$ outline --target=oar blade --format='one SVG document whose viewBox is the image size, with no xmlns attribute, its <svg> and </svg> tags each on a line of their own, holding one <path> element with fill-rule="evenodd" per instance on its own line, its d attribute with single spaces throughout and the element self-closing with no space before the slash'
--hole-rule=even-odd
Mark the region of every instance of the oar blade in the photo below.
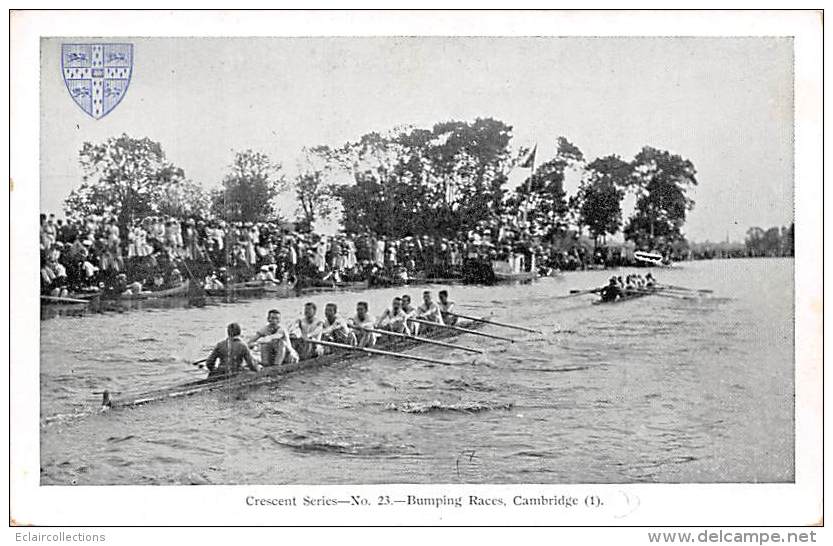
<svg viewBox="0 0 833 546">
<path fill-rule="evenodd" d="M 533 333 L 542 333 L 541 331 L 523 326 L 500 322 L 492 320 L 454 313 L 452 312 L 447 312 L 446 314 L 460 318 L 493 325 Z"/>
</svg>

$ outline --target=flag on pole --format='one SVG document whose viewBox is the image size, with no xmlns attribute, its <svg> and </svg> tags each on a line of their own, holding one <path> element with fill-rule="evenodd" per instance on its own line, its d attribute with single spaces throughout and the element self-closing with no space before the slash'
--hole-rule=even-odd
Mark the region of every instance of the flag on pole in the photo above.
<svg viewBox="0 0 833 546">
<path fill-rule="evenodd" d="M 537 143 L 533 148 L 522 161 L 519 166 L 522 168 L 533 168 L 535 163 L 535 159 L 537 151 Z"/>
</svg>

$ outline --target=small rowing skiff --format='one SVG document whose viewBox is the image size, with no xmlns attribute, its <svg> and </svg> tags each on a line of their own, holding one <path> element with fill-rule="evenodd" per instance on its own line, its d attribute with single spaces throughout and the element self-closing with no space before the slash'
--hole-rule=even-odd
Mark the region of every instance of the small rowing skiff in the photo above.
<svg viewBox="0 0 833 546">
<path fill-rule="evenodd" d="M 217 375 L 171 387 L 123 397 L 116 397 L 108 391 L 103 392 L 102 409 L 125 407 L 132 407 L 163 400 L 183 397 L 223 389 L 231 389 L 248 388 L 275 383 L 288 374 L 301 370 L 318 368 L 355 360 L 369 358 L 368 354 L 356 351 L 339 351 L 289 364 L 271 367 L 264 367 L 260 373 L 249 372 L 245 371 L 231 376 Z M 382 337 L 375 347 L 377 349 L 403 351 L 419 346 L 422 342 L 412 339 Z M 420 332 L 421 337 L 437 340 L 455 337 L 461 334 L 452 330 L 438 328 Z M 473 321 L 456 325 L 473 331 L 485 325 L 481 322 Z"/>
<path fill-rule="evenodd" d="M 208 296 L 217 297 L 234 297 L 259 296 L 267 294 L 274 297 L 290 297 L 296 295 L 297 291 L 294 283 L 278 283 L 260 280 L 253 280 L 234 284 L 221 288 L 206 288 L 205 292 Z"/>
<path fill-rule="evenodd" d="M 209 296 L 216 297 L 233 297 L 256 296 L 264 294 L 266 290 L 263 286 L 233 286 L 229 287 L 216 289 L 205 289 L 205 293 Z"/>
<path fill-rule="evenodd" d="M 161 298 L 185 296 L 189 293 L 190 281 L 187 280 L 178 286 L 166 289 L 151 291 L 145 291 L 134 294 L 112 294 L 103 296 L 104 299 L 129 301 L 136 300 L 143 300 Z"/>
</svg>

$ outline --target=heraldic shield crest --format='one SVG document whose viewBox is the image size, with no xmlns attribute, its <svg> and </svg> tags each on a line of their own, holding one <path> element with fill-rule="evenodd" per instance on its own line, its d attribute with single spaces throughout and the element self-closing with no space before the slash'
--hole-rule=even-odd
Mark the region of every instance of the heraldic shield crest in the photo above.
<svg viewBox="0 0 833 546">
<path fill-rule="evenodd" d="M 95 119 L 99 119 L 107 115 L 121 102 L 125 95 L 130 82 L 133 64 L 133 44 L 62 44 L 62 69 L 64 81 L 73 100 L 89 115 Z"/>
</svg>

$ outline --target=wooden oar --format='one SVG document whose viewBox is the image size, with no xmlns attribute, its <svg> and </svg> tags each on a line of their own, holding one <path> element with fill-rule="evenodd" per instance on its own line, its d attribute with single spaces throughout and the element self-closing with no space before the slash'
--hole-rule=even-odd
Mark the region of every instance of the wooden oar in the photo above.
<svg viewBox="0 0 833 546">
<path fill-rule="evenodd" d="M 570 295 L 552 297 L 552 299 L 564 299 L 586 294 L 598 293 L 604 289 L 604 287 L 599 287 L 601 288 L 585 289 L 584 290 L 574 289 L 570 290 Z"/>
<path fill-rule="evenodd" d="M 52 296 L 42 295 L 41 298 L 43 300 L 56 302 L 61 303 L 86 304 L 91 303 L 87 300 L 65 297 Z"/>
<path fill-rule="evenodd" d="M 673 294 L 683 296 L 687 296 L 693 298 L 700 298 L 705 296 L 707 294 L 690 291 L 687 291 L 662 287 L 661 286 L 661 290 L 665 293 L 669 294 Z"/>
<path fill-rule="evenodd" d="M 464 363 L 458 362 L 453 362 L 434 359 L 420 356 L 368 348 L 364 348 L 350 345 L 319 340 L 311 339 L 305 339 L 306 342 L 340 349 L 349 350 L 371 354 L 401 358 L 421 361 L 444 365 L 459 365 Z"/>
<path fill-rule="evenodd" d="M 543 333 L 542 331 L 517 325 L 505 323 L 456 313 L 450 312 L 443 312 L 446 314 L 460 318 L 503 327 L 513 329 L 539 334 Z"/>
<path fill-rule="evenodd" d="M 652 295 L 660 297 L 665 297 L 675 299 L 683 299 L 690 300 L 695 298 L 688 296 L 684 296 L 676 294 L 665 293 L 661 290 L 651 290 L 637 289 L 633 291 L 646 295 Z"/>
<path fill-rule="evenodd" d="M 413 340 L 428 344 L 466 351 L 479 354 L 484 354 L 483 350 L 476 349 L 463 346 L 411 335 L 395 332 L 370 328 L 363 328 L 359 326 L 351 325 L 351 328 L 356 330 L 394 337 Z"/>
<path fill-rule="evenodd" d="M 443 328 L 464 333 L 466 333 L 514 343 L 516 340 L 509 338 L 495 335 L 459 327 L 432 322 L 414 318 L 409 318 L 408 321 L 424 324 L 432 327 Z"/>
<path fill-rule="evenodd" d="M 710 289 L 700 289 L 684 287 L 671 285 L 658 285 L 658 286 L 671 289 L 695 292 L 709 293 L 713 293 L 714 291 Z"/>
</svg>

